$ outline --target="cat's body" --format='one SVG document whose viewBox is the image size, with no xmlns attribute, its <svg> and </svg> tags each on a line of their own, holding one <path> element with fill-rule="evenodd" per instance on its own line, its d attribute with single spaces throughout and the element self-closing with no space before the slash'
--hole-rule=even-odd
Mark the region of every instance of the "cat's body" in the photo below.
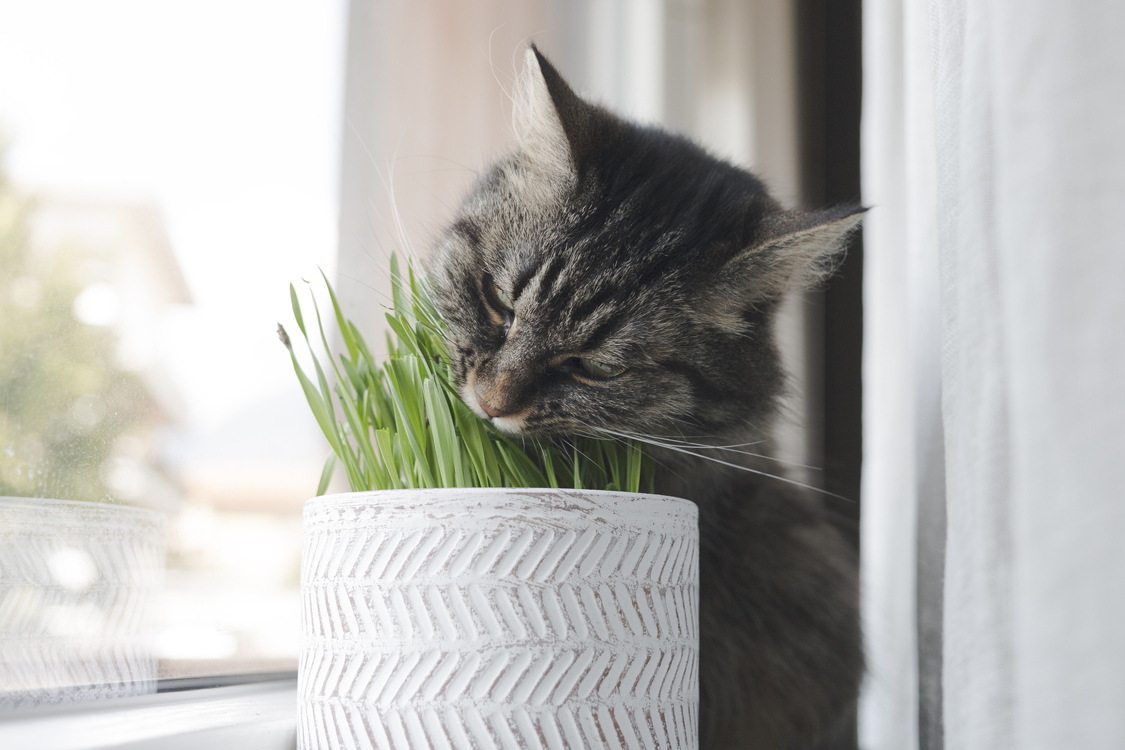
<svg viewBox="0 0 1125 750">
<path fill-rule="evenodd" d="M 493 165 L 468 198 L 432 257 L 435 300 L 449 327 L 453 371 L 467 403 L 502 430 L 523 434 L 593 433 L 638 436 L 657 444 L 657 491 L 694 500 L 700 508 L 701 741 L 704 748 L 812 748 L 846 725 L 862 668 L 854 559 L 826 519 L 817 499 L 788 484 L 683 453 L 685 449 L 762 471 L 753 458 L 714 446 L 767 443 L 785 382 L 772 330 L 781 296 L 822 278 L 861 211 L 850 207 L 809 214 L 783 211 L 754 176 L 712 157 L 682 137 L 629 124 L 577 97 L 541 55 L 532 49 L 516 92 L 515 120 L 520 149 Z"/>
</svg>

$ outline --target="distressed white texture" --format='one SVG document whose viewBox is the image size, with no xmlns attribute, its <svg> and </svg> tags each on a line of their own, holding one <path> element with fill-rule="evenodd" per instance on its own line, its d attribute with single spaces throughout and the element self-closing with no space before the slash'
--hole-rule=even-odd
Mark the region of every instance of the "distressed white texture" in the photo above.
<svg viewBox="0 0 1125 750">
<path fill-rule="evenodd" d="M 698 610 L 698 551 L 697 508 L 687 501 L 657 496 L 593 491 L 510 489 L 451 489 L 355 493 L 317 498 L 306 505 L 302 589 L 302 648 L 299 671 L 299 748 L 384 746 L 384 731 L 396 747 L 471 747 L 530 747 L 561 724 L 567 748 L 598 747 L 602 737 L 643 737 L 647 748 L 694 748 L 698 746 Z"/>
</svg>

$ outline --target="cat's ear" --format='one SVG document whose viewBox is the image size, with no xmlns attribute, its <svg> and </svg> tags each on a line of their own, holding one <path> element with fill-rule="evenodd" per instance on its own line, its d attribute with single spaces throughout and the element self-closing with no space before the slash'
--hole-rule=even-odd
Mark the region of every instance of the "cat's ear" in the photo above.
<svg viewBox="0 0 1125 750">
<path fill-rule="evenodd" d="M 763 221 L 758 237 L 750 246 L 735 254 L 720 270 L 712 299 L 720 309 L 714 312 L 730 312 L 779 300 L 785 293 L 811 289 L 826 280 L 836 269 L 849 237 L 859 226 L 866 208 L 850 205 L 810 212 L 785 211 L 772 214 Z"/>
<path fill-rule="evenodd" d="M 525 55 L 524 67 L 514 90 L 513 125 L 522 151 L 536 169 L 556 175 L 577 176 L 581 171 L 595 114 L 592 107 L 580 98 L 536 47 L 531 45 Z"/>
</svg>

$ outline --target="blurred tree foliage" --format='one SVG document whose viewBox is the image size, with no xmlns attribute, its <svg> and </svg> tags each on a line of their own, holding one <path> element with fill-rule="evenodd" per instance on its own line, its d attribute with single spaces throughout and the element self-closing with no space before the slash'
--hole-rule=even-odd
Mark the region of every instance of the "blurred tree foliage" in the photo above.
<svg viewBox="0 0 1125 750">
<path fill-rule="evenodd" d="M 28 203 L 12 187 L 3 168 L 3 144 L 0 144 L 0 495 L 33 496 L 92 501 L 113 500 L 110 475 L 115 444 L 122 435 L 150 420 L 155 408 L 139 378 L 116 365 L 116 337 L 111 329 L 84 325 L 74 315 L 74 301 L 83 288 L 81 247 L 33 248 L 30 240 Z"/>
</svg>

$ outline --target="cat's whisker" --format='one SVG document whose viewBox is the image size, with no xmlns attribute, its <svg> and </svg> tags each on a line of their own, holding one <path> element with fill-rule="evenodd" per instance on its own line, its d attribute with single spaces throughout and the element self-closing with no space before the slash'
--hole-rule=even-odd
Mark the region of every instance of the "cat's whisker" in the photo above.
<svg viewBox="0 0 1125 750">
<path fill-rule="evenodd" d="M 337 272 L 340 277 L 349 279 L 369 289 L 381 298 L 381 302 L 387 310 L 393 309 L 393 295 L 388 296 L 387 292 L 379 288 L 365 282 L 354 276 L 344 274 Z M 360 246 L 363 247 L 367 256 L 372 262 L 375 268 L 375 272 L 390 284 L 393 289 L 398 283 L 391 275 L 382 264 L 378 263 L 374 257 L 370 252 L 363 244 L 362 240 L 353 232 L 353 237 Z M 378 243 L 378 238 L 376 234 L 376 240 Z"/>
<path fill-rule="evenodd" d="M 400 156 L 395 157 L 394 161 L 398 163 L 414 159 L 422 159 L 443 162 L 453 166 L 440 169 L 416 170 L 417 174 L 435 174 L 447 172 L 467 172 L 479 178 L 482 173 L 480 169 L 458 160 L 434 154 L 424 154 L 420 153 Z M 453 208 L 453 204 L 449 203 L 445 198 L 440 200 L 445 207 Z M 438 199 L 437 195 L 431 191 L 427 191 L 430 196 Z"/>
<path fill-rule="evenodd" d="M 374 201 L 368 201 L 367 210 L 365 210 L 364 215 L 372 235 L 383 257 L 383 263 L 379 267 L 380 272 L 387 275 L 386 262 L 390 256 L 383 244 L 377 226 L 387 224 Z M 371 217 L 372 211 L 378 220 L 378 222 L 373 221 Z M 374 256 L 368 251 L 369 256 L 374 260 Z"/>
<path fill-rule="evenodd" d="M 720 436 L 713 434 L 685 434 L 681 431 L 675 439 L 683 441 L 694 440 L 718 439 Z M 734 447 L 760 444 L 768 441 L 764 439 L 738 444 Z M 665 439 L 665 436 L 660 436 L 650 433 L 637 433 L 644 434 L 660 439 Z M 670 437 L 666 439 L 674 439 Z M 685 421 L 683 420 L 675 420 L 678 421 Z"/>
<path fill-rule="evenodd" d="M 678 437 L 663 436 L 646 433 L 642 433 L 622 431 L 635 436 L 642 435 L 656 439 L 677 443 L 685 446 L 715 448 L 739 448 L 761 444 L 767 442 L 764 440 L 760 440 L 742 443 L 723 445 L 714 445 L 691 440 L 688 438 L 705 439 L 711 437 L 703 435 L 697 436 L 688 436 L 682 435 Z"/>
<path fill-rule="evenodd" d="M 765 454 L 742 450 L 737 450 L 742 447 L 759 444 L 766 441 L 756 441 L 745 443 L 729 445 L 714 445 L 661 436 L 650 435 L 625 431 L 619 431 L 612 433 L 620 436 L 640 440 L 645 438 L 659 441 L 667 447 L 674 445 L 684 448 L 697 448 L 705 450 L 719 450 L 776 462 L 786 465 L 816 471 L 822 471 L 822 468 Z"/>
<path fill-rule="evenodd" d="M 572 433 L 575 437 L 584 437 L 589 439 L 602 440 L 610 439 L 606 435 L 593 432 L 583 432 L 580 431 Z M 665 469 L 674 473 L 679 476 L 675 469 L 662 461 L 650 455 L 649 458 L 657 465 Z M 637 442 L 645 442 L 639 440 Z"/>
<path fill-rule="evenodd" d="M 773 479 L 848 502 L 855 502 L 851 498 L 805 483 L 780 475 L 774 474 L 726 461 L 704 454 L 695 452 L 683 447 L 650 438 L 633 436 L 607 428 L 594 428 L 587 425 L 587 427 L 608 435 L 631 438 L 647 444 L 709 461 L 739 470 Z"/>
<path fill-rule="evenodd" d="M 392 214 L 392 223 L 398 238 L 398 247 L 396 251 L 405 259 L 406 271 L 419 268 L 420 262 L 398 208 L 394 186 L 394 165 L 398 159 L 397 155 L 388 162 L 386 174 L 371 160 L 379 179 L 387 193 Z M 388 223 L 374 202 L 369 200 L 365 217 L 372 235 L 385 259 L 390 257 L 382 243 L 376 224 L 386 226 Z M 392 289 L 409 294 L 408 273 L 400 273 L 399 278 L 395 278 L 387 269 L 386 264 L 374 263 L 377 272 L 391 285 Z M 444 328 L 442 321 L 423 308 L 425 323 L 437 330 Z M 415 283 L 423 286 L 432 293 L 428 275 L 423 271 L 415 274 Z M 383 298 L 384 305 L 389 309 L 393 309 L 393 294 L 388 303 L 386 292 L 375 289 Z M 375 261 L 374 254 L 364 245 L 362 239 L 352 234 L 371 260 Z M 414 310 L 408 310 L 403 313 L 414 319 Z M 372 219 L 371 212 L 375 214 L 377 221 Z M 360 138 L 361 145 L 366 146 Z"/>
<path fill-rule="evenodd" d="M 348 124 L 355 133 L 388 197 L 392 213 L 392 221 L 388 223 L 394 227 L 394 231 L 398 236 L 399 249 L 402 254 L 411 258 L 416 257 L 413 244 L 405 230 L 397 205 L 394 187 L 394 166 L 397 159 L 397 145 L 393 156 L 387 161 L 385 171 L 373 157 L 367 147 L 362 137 L 349 118 Z M 387 226 L 388 222 L 381 214 L 374 201 L 369 199 L 367 207 L 377 215 L 379 225 Z M 368 224 L 382 251 L 386 257 L 386 251 L 379 239 L 379 232 L 376 227 L 376 223 L 367 215 Z"/>
<path fill-rule="evenodd" d="M 346 117 L 347 126 L 351 129 L 355 137 L 358 141 L 366 154 L 371 165 L 378 168 L 378 163 L 372 154 L 366 142 L 352 121 L 350 117 Z"/>
<path fill-rule="evenodd" d="M 380 289 L 372 285 L 367 283 L 356 277 L 348 274 L 344 274 L 338 274 L 340 278 L 344 278 L 366 288 L 380 297 L 383 298 L 383 303 L 392 302 L 394 300 L 389 299 L 387 293 Z M 334 286 L 338 286 L 338 284 L 334 284 Z"/>
<path fill-rule="evenodd" d="M 510 101 L 514 103 L 514 99 L 508 90 L 501 81 L 497 73 L 494 63 L 492 53 L 492 42 L 495 34 L 507 24 L 501 24 L 494 28 L 490 34 L 487 47 L 489 68 L 492 75 L 501 93 Z M 515 70 L 514 58 L 513 57 L 512 66 Z"/>
<path fill-rule="evenodd" d="M 412 241 L 408 235 L 397 204 L 394 179 L 394 170 L 398 152 L 397 144 L 394 153 L 388 167 L 388 173 L 385 179 L 381 177 L 384 182 L 384 186 L 387 192 L 395 228 L 401 245 L 405 250 L 407 255 L 412 258 L 417 257 Z"/>
<path fill-rule="evenodd" d="M 358 233 L 353 230 L 351 236 L 363 251 L 362 256 L 371 262 L 376 273 L 383 275 L 387 275 L 385 268 L 386 262 L 389 257 L 382 245 L 374 228 L 374 224 L 365 210 L 364 216 L 368 224 L 379 250 L 383 256 L 382 262 L 377 258 L 370 248 L 367 247 Z"/>
<path fill-rule="evenodd" d="M 356 243 L 364 250 L 364 255 L 373 265 L 376 274 L 391 282 L 391 277 L 388 268 L 390 255 L 383 246 L 369 214 L 365 213 L 365 217 L 371 230 L 371 234 L 378 246 L 379 252 L 383 255 L 382 260 L 376 258 L 373 252 L 364 244 L 363 240 L 356 232 L 352 231 L 352 236 Z M 377 215 L 378 211 L 372 206 Z"/>
<path fill-rule="evenodd" d="M 346 123 L 363 150 L 368 160 L 391 197 L 391 201 L 397 217 L 397 209 L 394 205 L 393 187 L 389 186 L 377 161 L 371 152 L 365 140 L 353 122 L 350 117 L 346 117 Z M 390 256 L 382 245 L 376 225 L 372 220 L 369 214 L 365 210 L 365 218 L 373 236 L 385 259 Z M 366 254 L 372 261 L 376 260 L 370 249 L 356 236 L 355 238 Z M 374 211 L 380 223 L 386 223 L 372 200 L 367 207 Z M 375 263 L 377 270 L 383 274 L 387 273 L 382 265 Z"/>
</svg>

